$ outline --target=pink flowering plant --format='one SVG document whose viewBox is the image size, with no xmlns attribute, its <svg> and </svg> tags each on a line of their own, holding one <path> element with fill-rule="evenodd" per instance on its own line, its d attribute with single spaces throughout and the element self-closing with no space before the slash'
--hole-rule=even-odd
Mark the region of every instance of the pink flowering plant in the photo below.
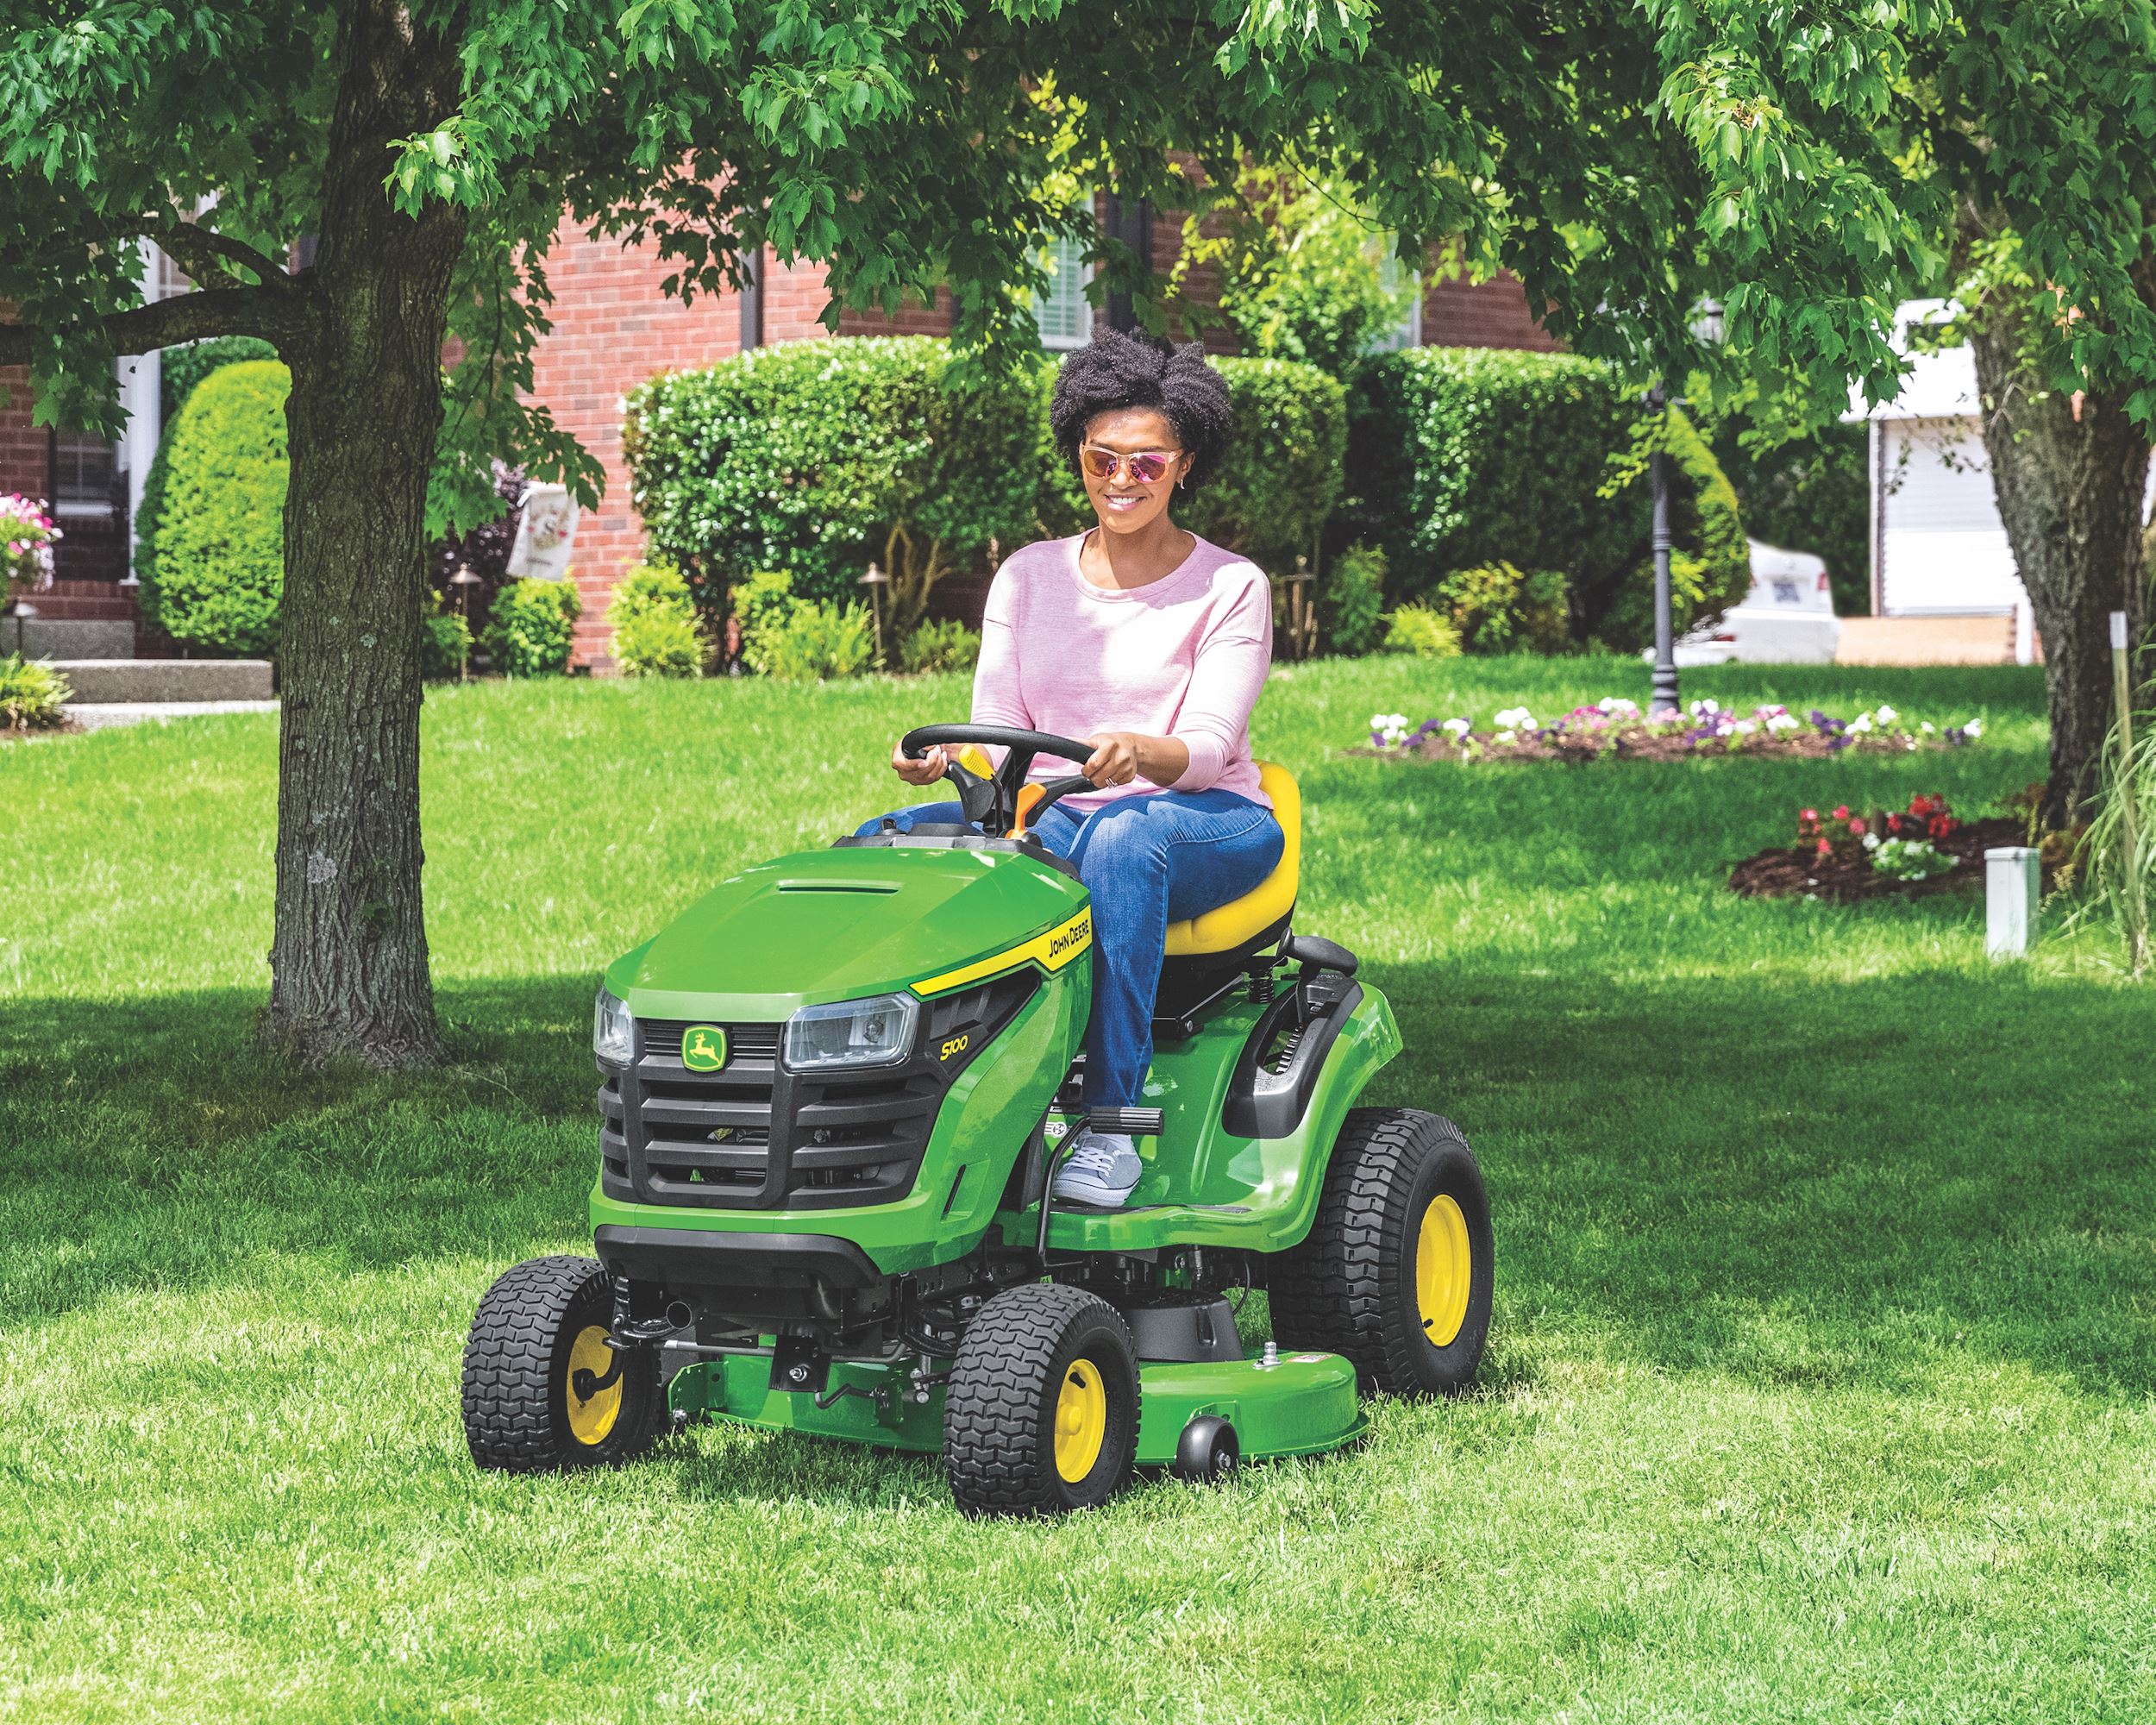
<svg viewBox="0 0 2156 1725">
<path fill-rule="evenodd" d="M 53 571 L 53 546 L 62 536 L 42 503 L 14 493 L 0 493 L 0 592 L 13 588 L 38 589 L 51 586 Z"/>
<path fill-rule="evenodd" d="M 1632 699 L 1612 696 L 1544 720 L 1525 703 L 1497 710 L 1486 722 L 1465 712 L 1413 722 L 1401 712 L 1372 715 L 1369 747 L 1380 754 L 1456 759 L 1619 757 L 1668 759 L 1707 753 L 1833 756 L 1852 748 L 1877 750 L 1968 746 L 1982 737 L 1984 724 L 1979 717 L 1942 727 L 1927 721 L 1912 724 L 1893 708 L 1883 705 L 1845 718 L 1813 707 L 1802 718 L 1778 703 L 1727 709 L 1711 698 L 1646 712 Z"/>
</svg>

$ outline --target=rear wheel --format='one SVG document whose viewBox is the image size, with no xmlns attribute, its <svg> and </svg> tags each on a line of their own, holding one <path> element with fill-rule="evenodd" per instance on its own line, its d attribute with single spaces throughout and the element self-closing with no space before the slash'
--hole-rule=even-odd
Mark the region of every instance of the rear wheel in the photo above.
<svg viewBox="0 0 2156 1725">
<path fill-rule="evenodd" d="M 1464 1138 L 1449 1120 L 1420 1111 L 1372 1108 L 1351 1111 L 1333 1150 L 1313 1226 L 1304 1242 L 1275 1259 L 1268 1285 L 1275 1336 L 1282 1346 L 1335 1352 L 1351 1361 L 1366 1386 L 1400 1395 L 1454 1393 L 1473 1380 L 1487 1342 L 1493 1287 L 1493 1247 L 1489 1203 L 1478 1165 Z"/>
<path fill-rule="evenodd" d="M 540 1471 L 613 1465 L 633 1459 L 650 1446 L 664 1407 L 655 1356 L 648 1348 L 617 1352 L 609 1341 L 613 1289 L 605 1269 L 592 1259 L 560 1255 L 517 1264 L 496 1281 L 480 1302 L 464 1354 L 462 1383 L 463 1421 L 473 1459 L 481 1468 L 510 1471 Z"/>
<path fill-rule="evenodd" d="M 945 1392 L 944 1461 L 954 1497 L 962 1509 L 973 1515 L 1048 1515 L 1103 1504 L 1130 1477 L 1137 1443 L 1139 1386 L 1134 1349 L 1127 1326 L 1113 1308 L 1092 1294 L 1066 1285 L 1031 1283 L 1008 1289 L 986 1302 L 967 1329 Z"/>
</svg>

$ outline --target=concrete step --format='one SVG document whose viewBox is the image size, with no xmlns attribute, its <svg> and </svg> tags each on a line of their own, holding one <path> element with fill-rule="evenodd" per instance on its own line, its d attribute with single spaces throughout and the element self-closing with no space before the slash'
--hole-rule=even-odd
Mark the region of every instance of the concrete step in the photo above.
<svg viewBox="0 0 2156 1725">
<path fill-rule="evenodd" d="M 56 662 L 54 667 L 72 686 L 74 704 L 267 700 L 274 693 L 271 662 L 251 660 L 104 659 L 78 658 Z"/>
<path fill-rule="evenodd" d="M 19 649 L 28 658 L 99 662 L 131 659 L 135 655 L 136 626 L 131 618 L 104 619 L 51 618 L 41 616 L 22 620 L 20 631 L 0 623 L 0 652 Z"/>
</svg>

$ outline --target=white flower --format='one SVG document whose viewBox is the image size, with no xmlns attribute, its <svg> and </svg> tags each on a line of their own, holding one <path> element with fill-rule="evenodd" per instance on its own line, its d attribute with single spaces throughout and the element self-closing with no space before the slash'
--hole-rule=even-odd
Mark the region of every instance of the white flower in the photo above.
<svg viewBox="0 0 2156 1725">
<path fill-rule="evenodd" d="M 1750 720 L 1739 720 L 1735 722 L 1733 728 L 1737 734 L 1743 735 L 1751 734 L 1758 729 L 1757 723 Z"/>
<path fill-rule="evenodd" d="M 1801 722 L 1784 710 L 1777 713 L 1765 721 L 1770 732 L 1778 733 L 1800 728 Z"/>
<path fill-rule="evenodd" d="M 1972 738 L 1981 737 L 1984 730 L 1983 721 L 1979 718 L 1971 718 L 1962 728 L 1965 735 Z"/>
<path fill-rule="evenodd" d="M 1713 717 L 1720 711 L 1719 704 L 1713 699 L 1701 699 L 1690 704 L 1689 711 L 1695 718 Z"/>
<path fill-rule="evenodd" d="M 1929 722 L 1922 722 L 1920 725 L 1920 730 L 1922 734 L 1928 735 L 1934 734 L 1934 726 Z"/>
<path fill-rule="evenodd" d="M 1464 718 L 1454 718 L 1445 722 L 1441 729 L 1452 737 L 1456 742 L 1464 738 L 1471 729 L 1470 720 Z"/>
<path fill-rule="evenodd" d="M 1372 714 L 1369 723 L 1371 729 L 1381 731 L 1404 726 L 1407 722 L 1404 715 L 1398 713 L 1381 713 Z"/>
<path fill-rule="evenodd" d="M 1896 711 L 1890 706 L 1882 705 L 1877 711 L 1877 719 L 1881 725 L 1890 725 L 1895 723 L 1898 716 Z"/>
<path fill-rule="evenodd" d="M 1496 714 L 1495 721 L 1499 727 L 1508 730 L 1532 726 L 1532 721 L 1530 710 L 1523 706 L 1501 711 Z"/>
<path fill-rule="evenodd" d="M 1876 833 L 1866 832 L 1863 840 L 1864 847 L 1869 851 L 1875 851 L 1880 847 L 1881 840 Z"/>
<path fill-rule="evenodd" d="M 1873 727 L 1872 715 L 1868 712 L 1859 715 L 1849 723 L 1847 728 L 1848 733 L 1856 734 L 1871 732 Z"/>
<path fill-rule="evenodd" d="M 1517 740 L 1516 733 L 1512 730 L 1508 729 L 1498 732 L 1494 740 L 1499 744 L 1509 746 L 1516 745 Z"/>
</svg>

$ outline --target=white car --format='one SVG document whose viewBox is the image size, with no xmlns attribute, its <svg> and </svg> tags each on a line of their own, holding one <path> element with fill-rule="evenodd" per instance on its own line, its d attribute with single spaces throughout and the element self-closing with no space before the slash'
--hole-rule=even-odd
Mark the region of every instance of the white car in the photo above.
<svg viewBox="0 0 2156 1725">
<path fill-rule="evenodd" d="M 1814 554 L 1782 549 L 1751 539 L 1752 585 L 1744 600 L 1714 621 L 1695 627 L 1676 644 L 1675 660 L 1679 668 L 1732 662 L 1831 663 L 1835 660 L 1840 634 L 1825 561 Z"/>
</svg>

